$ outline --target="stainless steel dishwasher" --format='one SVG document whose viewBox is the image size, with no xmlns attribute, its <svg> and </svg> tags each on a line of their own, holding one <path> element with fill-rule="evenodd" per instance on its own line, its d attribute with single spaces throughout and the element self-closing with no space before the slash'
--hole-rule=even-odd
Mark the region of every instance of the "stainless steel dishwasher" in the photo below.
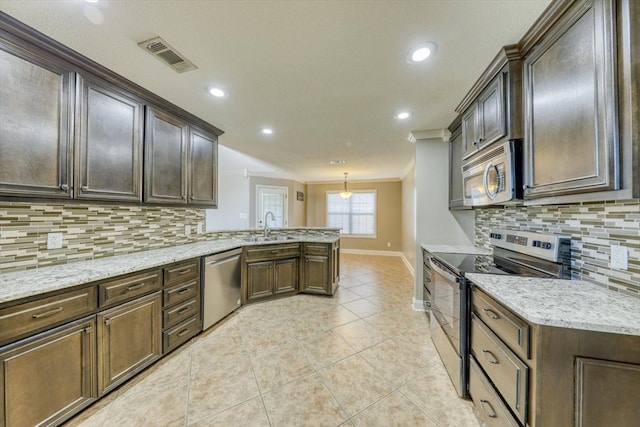
<svg viewBox="0 0 640 427">
<path fill-rule="evenodd" d="M 206 329 L 214 324 L 241 306 L 241 249 L 237 249 L 206 257 L 204 264 L 203 315 L 203 329 Z"/>
</svg>

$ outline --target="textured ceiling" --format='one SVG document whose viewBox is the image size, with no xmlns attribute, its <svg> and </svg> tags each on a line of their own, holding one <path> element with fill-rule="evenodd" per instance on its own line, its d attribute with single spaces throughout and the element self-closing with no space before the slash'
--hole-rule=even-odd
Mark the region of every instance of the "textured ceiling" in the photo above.
<svg viewBox="0 0 640 427">
<path fill-rule="evenodd" d="M 455 117 L 454 109 L 503 44 L 516 43 L 550 1 L 546 0 L 303 1 L 101 0 L 93 6 L 82 0 L 0 0 L 1 10 L 224 130 L 220 143 L 239 153 L 244 153 L 272 166 L 270 174 L 307 181 L 338 180 L 346 170 L 352 179 L 401 178 L 414 155 L 414 146 L 406 140 L 411 131 L 445 128 Z M 198 66 L 197 70 L 179 74 L 139 48 L 136 43 L 159 35 Z M 404 58 L 410 47 L 424 41 L 434 41 L 438 46 L 437 54 L 422 64 L 408 64 Z M 225 99 L 214 99 L 204 91 L 209 84 L 223 87 L 231 94 Z M 401 122 L 393 118 L 403 108 L 412 111 L 412 118 Z M 273 127 L 274 135 L 266 136 L 259 132 L 263 126 Z M 331 159 L 346 159 L 346 165 L 330 166 Z M 234 160 L 234 168 L 243 163 Z"/>
</svg>

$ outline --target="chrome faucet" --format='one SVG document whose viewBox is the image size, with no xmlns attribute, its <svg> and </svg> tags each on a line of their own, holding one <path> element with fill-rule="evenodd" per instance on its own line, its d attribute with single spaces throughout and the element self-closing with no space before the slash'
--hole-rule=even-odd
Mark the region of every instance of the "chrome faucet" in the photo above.
<svg viewBox="0 0 640 427">
<path fill-rule="evenodd" d="M 275 216 L 272 211 L 268 211 L 265 213 L 264 224 L 264 236 L 265 238 L 269 236 L 269 232 L 268 217 L 271 216 L 272 220 L 276 220 Z"/>
</svg>

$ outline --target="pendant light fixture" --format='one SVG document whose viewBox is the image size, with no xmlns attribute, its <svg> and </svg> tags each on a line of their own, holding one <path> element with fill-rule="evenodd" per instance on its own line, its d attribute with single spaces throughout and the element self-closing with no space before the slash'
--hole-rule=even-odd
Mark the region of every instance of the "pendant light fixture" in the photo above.
<svg viewBox="0 0 640 427">
<path fill-rule="evenodd" d="M 344 182 L 344 187 L 343 191 L 339 193 L 340 197 L 346 200 L 347 199 L 349 199 L 352 195 L 353 193 L 347 189 L 347 178 L 348 172 L 345 172 L 344 175 L 345 175 Z"/>
</svg>

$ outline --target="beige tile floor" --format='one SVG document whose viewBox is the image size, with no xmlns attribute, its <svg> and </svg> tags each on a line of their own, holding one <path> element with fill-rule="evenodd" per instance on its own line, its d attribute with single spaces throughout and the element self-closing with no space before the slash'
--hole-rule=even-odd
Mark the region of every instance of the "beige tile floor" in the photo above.
<svg viewBox="0 0 640 427">
<path fill-rule="evenodd" d="M 342 279 L 334 297 L 303 295 L 244 306 L 226 319 L 163 359 L 68 422 L 67 426 L 274 426 L 433 426 L 478 427 L 470 403 L 457 397 L 429 337 L 428 319 L 425 314 L 411 310 L 413 279 L 400 258 L 341 254 Z"/>
</svg>

